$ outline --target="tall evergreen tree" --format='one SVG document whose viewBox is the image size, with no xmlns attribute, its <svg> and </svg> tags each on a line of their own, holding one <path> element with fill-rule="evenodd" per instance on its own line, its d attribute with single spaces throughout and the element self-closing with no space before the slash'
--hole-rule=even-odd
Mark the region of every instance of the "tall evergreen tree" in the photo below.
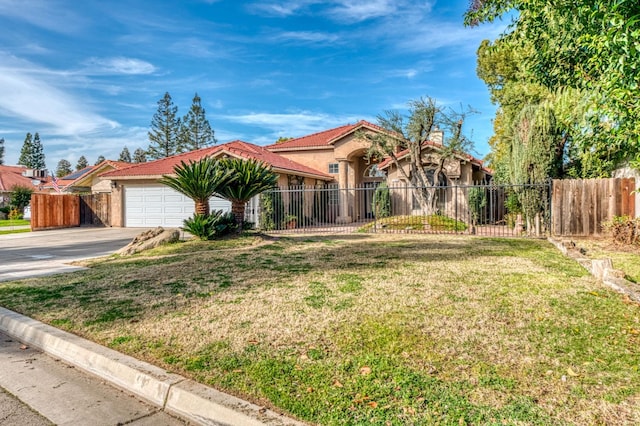
<svg viewBox="0 0 640 426">
<path fill-rule="evenodd" d="M 71 173 L 72 173 L 71 163 L 67 160 L 63 159 L 58 162 L 55 174 L 59 178 L 67 175 Z"/>
<path fill-rule="evenodd" d="M 119 161 L 124 162 L 131 163 L 131 156 L 129 151 L 127 147 L 125 146 L 121 152 L 119 157 Z"/>
<path fill-rule="evenodd" d="M 148 133 L 150 144 L 147 153 L 153 159 L 158 159 L 168 157 L 174 155 L 177 151 L 181 125 L 181 120 L 177 116 L 178 108 L 174 105 L 170 95 L 167 91 L 161 100 L 158 101 L 158 110 L 154 115 L 151 124 L 151 129 Z"/>
<path fill-rule="evenodd" d="M 206 117 L 205 109 L 201 105 L 201 99 L 196 92 L 194 96 L 190 110 L 183 118 L 180 133 L 179 143 L 177 149 L 178 152 L 186 152 L 199 149 L 216 143 L 217 142 L 214 136 L 214 132 L 211 128 L 210 124 Z"/>
<path fill-rule="evenodd" d="M 4 144 L 4 138 L 0 138 L 0 165 L 4 164 L 4 153 L 5 149 Z"/>
<path fill-rule="evenodd" d="M 33 141 L 31 133 L 27 133 L 23 144 L 18 162 L 19 165 L 23 165 L 28 168 L 32 168 L 32 159 Z"/>
<path fill-rule="evenodd" d="M 133 163 L 143 163 L 147 162 L 146 153 L 142 148 L 137 148 L 134 152 L 133 159 Z"/>
<path fill-rule="evenodd" d="M 34 136 L 33 141 L 31 159 L 32 165 L 31 167 L 35 169 L 42 170 L 46 169 L 45 156 L 43 150 L 43 146 L 41 142 L 40 137 L 37 131 Z"/>
<path fill-rule="evenodd" d="M 88 166 L 88 162 L 85 156 L 81 156 L 78 160 L 77 164 L 76 165 L 76 170 L 81 170 L 87 167 Z"/>
<path fill-rule="evenodd" d="M 101 155 L 97 158 L 97 159 L 94 165 L 97 165 L 105 161 L 105 157 Z"/>
</svg>

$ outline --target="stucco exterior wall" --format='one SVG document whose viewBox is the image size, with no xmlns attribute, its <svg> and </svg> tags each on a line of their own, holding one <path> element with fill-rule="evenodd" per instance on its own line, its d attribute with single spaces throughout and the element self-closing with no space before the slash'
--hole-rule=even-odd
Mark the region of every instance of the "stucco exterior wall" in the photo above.
<svg viewBox="0 0 640 426">
<path fill-rule="evenodd" d="M 312 149 L 312 150 L 277 152 L 277 154 L 296 162 L 312 168 L 320 172 L 328 174 L 329 172 L 329 164 L 337 162 L 332 149 Z M 336 176 L 336 181 L 337 179 L 337 173 Z"/>
</svg>

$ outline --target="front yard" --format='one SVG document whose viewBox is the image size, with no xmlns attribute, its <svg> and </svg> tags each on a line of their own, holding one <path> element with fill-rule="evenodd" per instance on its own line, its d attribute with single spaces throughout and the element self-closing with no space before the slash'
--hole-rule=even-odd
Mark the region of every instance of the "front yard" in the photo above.
<svg viewBox="0 0 640 426">
<path fill-rule="evenodd" d="M 32 280 L 0 283 L 0 305 L 25 314 L 226 391 L 275 408 L 303 420 L 320 424 L 640 424 L 640 307 L 599 284 L 576 263 L 561 256 L 548 242 L 535 240 L 474 238 L 462 236 L 353 234 L 327 237 L 298 236 L 271 240 L 249 235 L 238 240 L 180 243 L 132 258 L 111 258 L 93 263 L 89 271 Z"/>
</svg>

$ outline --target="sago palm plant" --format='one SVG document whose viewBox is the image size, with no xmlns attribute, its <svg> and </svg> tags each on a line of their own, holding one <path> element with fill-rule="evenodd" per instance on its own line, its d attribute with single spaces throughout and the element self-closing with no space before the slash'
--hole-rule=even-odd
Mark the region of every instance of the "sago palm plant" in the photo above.
<svg viewBox="0 0 640 426">
<path fill-rule="evenodd" d="M 174 172 L 175 176 L 166 175 L 159 181 L 162 183 L 185 195 L 193 200 L 195 204 L 195 214 L 206 216 L 210 215 L 209 199 L 217 193 L 221 193 L 221 189 L 232 182 L 236 178 L 232 170 L 211 157 L 206 157 L 196 161 L 192 161 L 188 163 L 181 161 L 181 164 L 174 167 Z"/>
<path fill-rule="evenodd" d="M 232 210 L 237 226 L 237 232 L 242 232 L 246 203 L 253 197 L 267 190 L 275 187 L 277 183 L 277 176 L 271 169 L 271 168 L 262 162 L 252 159 L 247 160 L 234 158 L 226 158 L 219 160 L 221 168 L 231 171 L 233 178 L 228 182 L 218 188 L 217 193 L 222 197 L 228 200 L 232 203 Z"/>
</svg>

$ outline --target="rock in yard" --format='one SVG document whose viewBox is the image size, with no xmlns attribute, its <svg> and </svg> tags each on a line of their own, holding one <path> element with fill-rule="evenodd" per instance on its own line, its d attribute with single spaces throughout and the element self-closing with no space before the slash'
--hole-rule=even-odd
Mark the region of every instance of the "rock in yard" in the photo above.
<svg viewBox="0 0 640 426">
<path fill-rule="evenodd" d="M 157 227 L 157 228 L 145 231 L 134 238 L 132 242 L 115 253 L 122 255 L 129 255 L 153 248 L 163 244 L 176 242 L 179 240 L 180 234 L 179 230 L 173 229 L 166 230 L 161 227 Z"/>
</svg>

